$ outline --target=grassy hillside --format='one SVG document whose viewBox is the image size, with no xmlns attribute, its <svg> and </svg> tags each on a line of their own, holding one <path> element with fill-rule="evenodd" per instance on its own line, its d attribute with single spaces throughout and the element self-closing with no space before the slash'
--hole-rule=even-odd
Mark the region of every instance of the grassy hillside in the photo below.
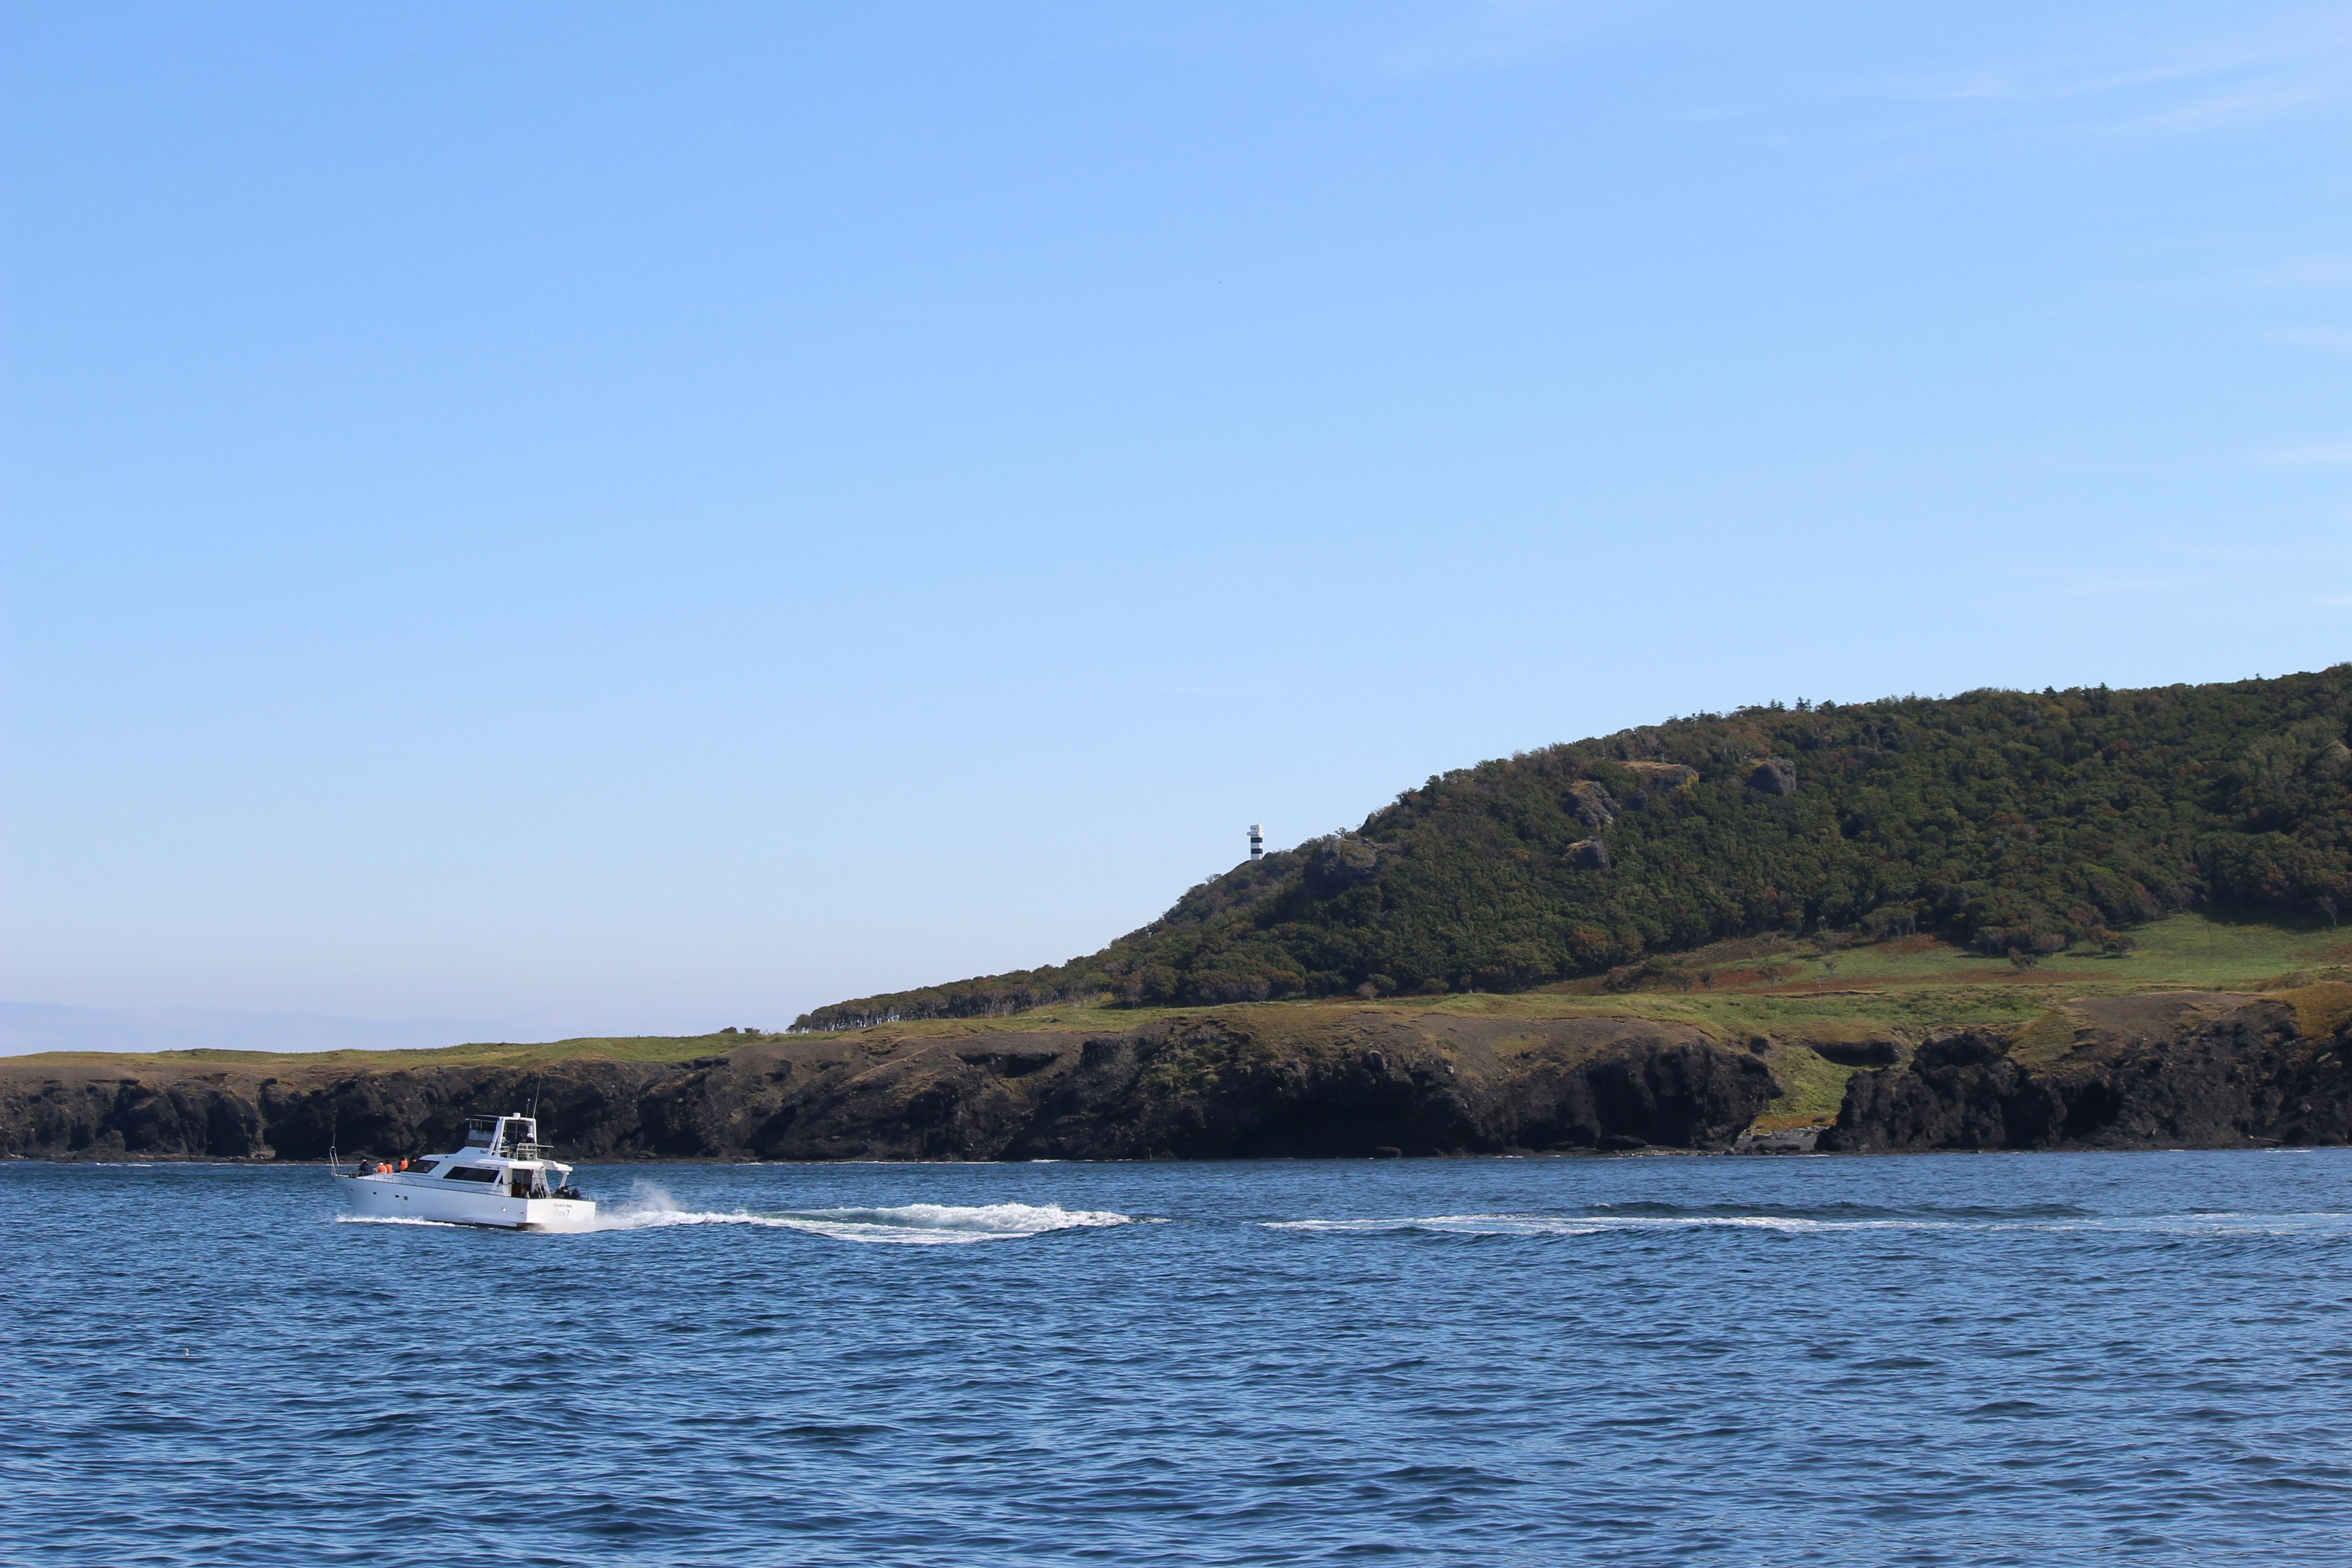
<svg viewBox="0 0 2352 1568">
<path fill-rule="evenodd" d="M 1424 997 L 1293 999 L 1266 1006 L 1372 1008 L 1418 1015 L 1542 1018 L 1590 1016 L 1700 1021 L 1727 1036 L 1748 1033 L 1829 1039 L 1958 1024 L 2025 1020 L 2065 998 L 2180 989 L 2240 992 L 2274 991 L 2352 977 L 2352 921 L 2337 931 L 2320 920 L 2289 923 L 2181 914 L 2139 928 L 2130 954 L 2067 953 L 2021 970 L 2012 962 L 1928 936 L 1891 937 L 1873 945 L 1840 945 L 1769 936 L 1729 941 L 1694 951 L 1654 971 L 1569 981 L 1517 993 L 1469 993 Z M 724 1031 L 691 1037 L 584 1037 L 539 1043 L 472 1043 L 435 1049 L 293 1053 L 205 1049 L 152 1053 L 52 1052 L 0 1058 L 0 1067 L 124 1068 L 160 1066 L 325 1072 L 480 1067 L 520 1068 L 580 1060 L 685 1062 L 714 1058 L 774 1036 Z M 1099 1003 L 1048 1005 L 1020 1015 L 1019 1028 L 1078 1032 L 1130 1028 L 1143 1016 L 1176 1020 L 1234 1009 L 1231 1004 L 1130 1007 Z M 1003 1021 L 976 1018 L 899 1020 L 857 1031 L 873 1044 L 1003 1030 Z"/>
<path fill-rule="evenodd" d="M 1514 991 L 1646 967 L 1734 938 L 1937 935 L 2000 963 L 2124 952 L 2153 922 L 2193 908 L 2305 918 L 2352 908 L 2352 665 L 2276 679 L 2140 690 L 2000 691 L 1696 716 L 1456 770 L 1406 792 L 1360 826 L 1244 866 L 1192 890 L 1158 921 L 1070 963 L 844 1002 L 806 1014 L 794 1027 L 822 1029 L 890 1020 L 991 1016 L 1072 1003 L 1129 1007 L 1349 994 L 1366 998 Z"/>
</svg>

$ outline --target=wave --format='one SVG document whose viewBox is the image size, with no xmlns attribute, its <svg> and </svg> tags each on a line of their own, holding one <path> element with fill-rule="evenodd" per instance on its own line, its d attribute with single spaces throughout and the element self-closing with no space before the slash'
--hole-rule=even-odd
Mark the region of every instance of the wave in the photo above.
<svg viewBox="0 0 2352 1568">
<path fill-rule="evenodd" d="M 1559 1215 L 1496 1214 L 1466 1214 L 1392 1218 L 1318 1219 L 1266 1222 L 1264 1228 L 1323 1233 L 1362 1234 L 1405 1232 L 1468 1236 L 1588 1236 L 1616 1230 L 1687 1226 L 1732 1226 L 1770 1228 L 1819 1228 L 1826 1222 L 1760 1216 L 1683 1216 Z M 1847 1222 L 1898 1225 L 1903 1222 Z"/>
<path fill-rule="evenodd" d="M 1594 1216 L 1665 1219 L 1780 1219 L 1843 1222 L 1893 1220 L 1943 1222 L 2030 1220 L 2094 1217 L 2095 1211 L 2068 1202 L 2049 1202 L 2008 1205 L 1927 1205 L 1895 1206 L 1845 1201 L 1804 1205 L 1780 1205 L 1757 1203 L 1686 1205 L 1654 1201 L 1595 1204 L 1589 1206 Z"/>
<path fill-rule="evenodd" d="M 1108 1227 L 1135 1223 L 1130 1215 L 1108 1211 L 1069 1210 L 1055 1205 L 1004 1204 L 982 1205 L 913 1205 L 769 1212 L 737 1210 L 727 1212 L 680 1209 L 657 1192 L 599 1216 L 593 1228 L 599 1231 L 625 1231 L 689 1226 L 741 1226 L 797 1231 L 837 1240 L 895 1245 L 957 1245 L 1020 1239 L 1063 1230 Z"/>
<path fill-rule="evenodd" d="M 1580 1215 L 1469 1214 L 1382 1218 L 1315 1219 L 1262 1222 L 1262 1228 L 1326 1234 L 1419 1234 L 1478 1237 L 1591 1236 L 1624 1231 L 1693 1229 L 1750 1229 L 1794 1233 L 1858 1231 L 1980 1230 L 2095 1231 L 2174 1236 L 2289 1237 L 2352 1232 L 2352 1214 L 2335 1212 L 2272 1215 L 2213 1213 L 2099 1216 L 2061 1204 L 2022 1213 L 1978 1212 L 1862 1217 L 1817 1217 L 1782 1213 L 1589 1213 Z"/>
<path fill-rule="evenodd" d="M 342 1214 L 335 1216 L 335 1224 L 420 1226 L 434 1228 L 467 1229 L 472 1228 L 456 1223 L 395 1215 L 372 1215 L 351 1214 Z"/>
</svg>

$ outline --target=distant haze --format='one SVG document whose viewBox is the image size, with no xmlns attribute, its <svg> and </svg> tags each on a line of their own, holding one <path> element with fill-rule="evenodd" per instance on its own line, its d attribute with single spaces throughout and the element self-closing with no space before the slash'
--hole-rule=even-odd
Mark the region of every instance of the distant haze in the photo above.
<svg viewBox="0 0 2352 1568">
<path fill-rule="evenodd" d="M 2352 23 L 2340 7 L 1664 0 L 1653 4 L 916 6 L 439 7 L 19 4 L 0 14 L 7 250 L 0 353 L 0 980 L 10 1041 L 407 1041 L 781 1024 L 821 1002 L 1071 958 L 1139 925 L 1245 853 L 1254 821 L 1275 849 L 1346 826 L 1439 770 L 1699 709 L 1999 686 L 2144 685 L 2323 668 L 2352 654 Z"/>
<path fill-rule="evenodd" d="M 51 1051 L 99 1050 L 143 1052 L 201 1049 L 290 1051 L 434 1049 L 464 1043 L 544 1040 L 588 1032 L 580 1020 L 550 1016 L 498 1019 L 426 1019 L 369 1021 L 315 1015 L 257 1013 L 178 1008 L 93 1009 L 35 1004 L 0 1003 L 0 1056 Z"/>
</svg>

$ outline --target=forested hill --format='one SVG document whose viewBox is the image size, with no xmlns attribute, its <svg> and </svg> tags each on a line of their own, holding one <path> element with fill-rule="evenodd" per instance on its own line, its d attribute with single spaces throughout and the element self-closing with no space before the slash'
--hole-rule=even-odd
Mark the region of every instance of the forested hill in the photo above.
<svg viewBox="0 0 2352 1568">
<path fill-rule="evenodd" d="M 1647 963 L 1724 937 L 1771 931 L 1850 931 L 1864 938 L 1922 929 L 2020 954 L 2119 941 L 2124 929 L 2193 904 L 2327 914 L 2352 904 L 2352 664 L 2274 679 L 2133 690 L 2000 691 L 1695 716 L 1478 764 L 1433 778 L 1346 832 L 1268 856 L 1194 888 L 1156 922 L 1069 963 L 838 1003 L 803 1016 L 796 1029 L 839 1028 L 893 1019 L 992 1015 L 1084 998 L 1144 1005 L 1322 994 L 1515 989 Z"/>
</svg>

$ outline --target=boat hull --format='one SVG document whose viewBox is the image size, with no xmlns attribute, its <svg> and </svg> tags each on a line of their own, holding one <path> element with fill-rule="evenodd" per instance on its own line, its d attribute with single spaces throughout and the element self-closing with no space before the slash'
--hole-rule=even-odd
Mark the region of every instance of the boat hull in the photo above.
<svg viewBox="0 0 2352 1568">
<path fill-rule="evenodd" d="M 499 1191 L 449 1190 L 430 1181 L 382 1175 L 366 1175 L 341 1181 L 352 1207 L 362 1217 L 404 1219 L 521 1230 L 581 1230 L 593 1226 L 596 1205 L 591 1199 L 518 1198 Z"/>
</svg>

